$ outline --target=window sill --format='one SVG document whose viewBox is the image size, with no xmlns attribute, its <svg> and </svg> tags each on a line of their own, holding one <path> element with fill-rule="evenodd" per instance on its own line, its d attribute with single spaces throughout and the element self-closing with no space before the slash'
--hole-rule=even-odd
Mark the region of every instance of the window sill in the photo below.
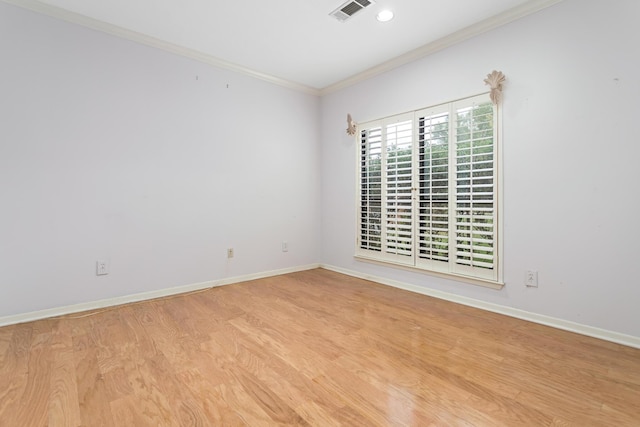
<svg viewBox="0 0 640 427">
<path fill-rule="evenodd" d="M 455 274 L 432 271 L 414 267 L 403 264 L 380 260 L 360 255 L 354 255 L 354 258 L 358 261 L 366 262 L 389 267 L 397 268 L 413 272 L 417 272 L 428 275 L 470 284 L 480 286 L 497 290 L 501 290 L 505 286 L 505 282 L 481 279 Z"/>
</svg>

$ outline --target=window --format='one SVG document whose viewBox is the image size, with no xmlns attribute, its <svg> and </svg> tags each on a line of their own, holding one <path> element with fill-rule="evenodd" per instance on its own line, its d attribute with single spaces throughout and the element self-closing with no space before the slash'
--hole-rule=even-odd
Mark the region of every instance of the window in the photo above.
<svg viewBox="0 0 640 427">
<path fill-rule="evenodd" d="M 356 257 L 395 264 L 478 281 L 499 284 L 502 279 L 499 271 L 498 162 L 498 120 L 496 108 L 486 94 L 360 125 L 359 163 L 358 222 Z"/>
</svg>

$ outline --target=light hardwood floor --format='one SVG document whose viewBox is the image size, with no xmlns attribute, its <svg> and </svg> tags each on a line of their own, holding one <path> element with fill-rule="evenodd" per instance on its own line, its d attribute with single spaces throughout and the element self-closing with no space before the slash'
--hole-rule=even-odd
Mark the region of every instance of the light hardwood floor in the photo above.
<svg viewBox="0 0 640 427">
<path fill-rule="evenodd" d="M 0 425 L 4 427 L 45 426 L 264 426 L 272 425 L 361 426 L 640 426 L 640 350 L 585 337 L 364 281 L 324 270 L 313 270 L 207 290 L 203 292 L 117 307 L 85 317 L 69 316 L 0 328 Z"/>
</svg>

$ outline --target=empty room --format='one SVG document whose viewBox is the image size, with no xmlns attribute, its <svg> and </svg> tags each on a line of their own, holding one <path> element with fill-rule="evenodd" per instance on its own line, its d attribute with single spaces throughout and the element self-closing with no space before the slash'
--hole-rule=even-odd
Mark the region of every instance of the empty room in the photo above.
<svg viewBox="0 0 640 427">
<path fill-rule="evenodd" d="M 283 0 L 278 2 L 201 0 L 0 0 L 0 427 L 49 426 L 640 426 L 640 281 L 635 268 L 640 259 L 640 166 L 640 145 L 634 129 L 640 117 L 640 2 L 633 0 Z"/>
</svg>

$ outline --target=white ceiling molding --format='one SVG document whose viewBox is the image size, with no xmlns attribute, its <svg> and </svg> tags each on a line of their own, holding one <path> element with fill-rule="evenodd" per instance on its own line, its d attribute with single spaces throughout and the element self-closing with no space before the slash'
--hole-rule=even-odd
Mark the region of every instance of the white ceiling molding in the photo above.
<svg viewBox="0 0 640 427">
<path fill-rule="evenodd" d="M 424 57 L 488 31 L 558 3 L 564 0 L 541 0 L 529 2 L 470 26 L 390 60 L 382 63 L 322 89 L 318 89 L 251 69 L 201 52 L 196 50 L 187 48 L 140 33 L 72 12 L 34 0 L 0 0 L 6 3 L 47 15 L 52 17 L 135 42 L 189 58 L 217 67 L 233 71 L 281 86 L 312 95 L 321 96 L 331 93 L 366 80 L 380 74 Z"/>
<path fill-rule="evenodd" d="M 511 9 L 505 12 L 465 28 L 452 34 L 420 47 L 414 50 L 399 56 L 339 82 L 324 88 L 320 90 L 320 95 L 323 96 L 366 80 L 375 76 L 422 58 L 486 32 L 556 4 L 564 0 L 540 0 L 539 2 L 533 3 L 528 3 Z"/>
<path fill-rule="evenodd" d="M 0 0 L 13 5 L 40 13 L 62 20 L 132 41 L 179 55 L 221 68 L 233 71 L 295 90 L 313 95 L 320 96 L 320 91 L 314 88 L 266 74 L 190 49 L 167 42 L 153 37 L 107 23 L 34 0 Z"/>
</svg>

